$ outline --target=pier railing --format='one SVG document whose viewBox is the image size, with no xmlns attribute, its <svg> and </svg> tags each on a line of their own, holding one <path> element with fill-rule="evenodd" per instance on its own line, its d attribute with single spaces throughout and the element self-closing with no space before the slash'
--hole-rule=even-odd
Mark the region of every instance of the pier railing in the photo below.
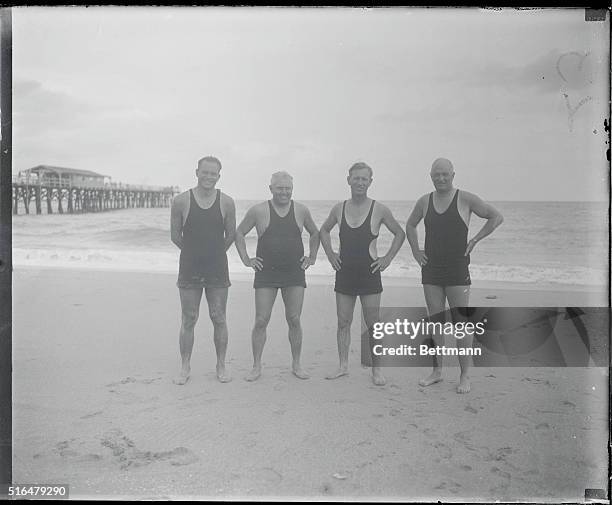
<svg viewBox="0 0 612 505">
<path fill-rule="evenodd" d="M 61 214 L 68 213 L 99 212 L 109 210 L 132 208 L 147 208 L 168 207 L 176 194 L 181 190 L 176 186 L 157 186 L 126 184 L 113 182 L 97 185 L 85 185 L 63 180 L 50 180 L 12 176 L 13 215 L 17 215 L 22 209 L 26 214 L 30 214 L 30 204 L 34 201 L 36 214 L 42 214 L 43 202 L 46 206 L 46 213 L 51 214 L 55 211 Z"/>
</svg>

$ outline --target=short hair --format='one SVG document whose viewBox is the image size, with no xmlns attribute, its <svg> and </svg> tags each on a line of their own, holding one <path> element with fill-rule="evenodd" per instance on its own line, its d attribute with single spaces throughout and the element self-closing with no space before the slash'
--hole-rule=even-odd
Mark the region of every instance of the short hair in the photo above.
<svg viewBox="0 0 612 505">
<path fill-rule="evenodd" d="M 220 171 L 222 167 L 221 163 L 219 159 L 213 156 L 206 156 L 198 160 L 198 169 L 202 163 L 207 162 L 212 162 L 217 164 L 219 168 L 219 172 Z"/>
<path fill-rule="evenodd" d="M 351 175 L 353 171 L 361 169 L 367 169 L 369 172 L 371 178 L 373 175 L 373 171 L 371 167 L 367 164 L 364 162 L 355 162 L 349 169 L 349 176 Z"/>
<path fill-rule="evenodd" d="M 273 173 L 271 177 L 270 185 L 274 185 L 278 180 L 283 179 L 289 179 L 292 184 L 293 182 L 293 178 L 288 172 L 284 171 L 279 171 L 274 173 Z"/>
</svg>

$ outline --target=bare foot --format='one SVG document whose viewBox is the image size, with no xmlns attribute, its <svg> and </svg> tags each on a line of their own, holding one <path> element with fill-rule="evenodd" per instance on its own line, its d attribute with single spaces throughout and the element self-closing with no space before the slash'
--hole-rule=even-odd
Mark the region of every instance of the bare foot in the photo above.
<svg viewBox="0 0 612 505">
<path fill-rule="evenodd" d="M 471 388 L 471 384 L 469 378 L 467 377 L 463 377 L 463 375 L 460 379 L 459 385 L 457 387 L 457 393 L 462 394 L 470 392 Z"/>
<path fill-rule="evenodd" d="M 310 378 L 309 374 L 308 374 L 302 370 L 302 368 L 298 365 L 299 366 L 292 367 L 292 372 L 297 378 L 302 379 L 308 379 Z"/>
<path fill-rule="evenodd" d="M 348 375 L 348 371 L 347 367 L 340 367 L 334 372 L 326 376 L 326 379 L 331 380 L 336 379 L 340 377 Z"/>
<path fill-rule="evenodd" d="M 441 372 L 439 371 L 434 370 L 427 378 L 419 380 L 419 385 L 424 387 L 429 386 L 442 381 Z"/>
<path fill-rule="evenodd" d="M 256 367 L 254 366 L 252 370 L 245 378 L 245 380 L 250 382 L 255 381 L 261 376 L 261 367 Z"/>
<path fill-rule="evenodd" d="M 231 381 L 232 379 L 230 375 L 226 372 L 225 366 L 217 366 L 216 371 L 217 375 L 217 379 L 222 383 L 227 383 Z"/>
<path fill-rule="evenodd" d="M 373 369 L 372 372 L 372 379 L 374 384 L 378 386 L 384 386 L 386 383 L 386 379 L 382 373 L 378 370 Z"/>
<path fill-rule="evenodd" d="M 180 373 L 177 377 L 173 379 L 173 383 L 179 385 L 185 385 L 189 379 L 190 375 L 190 368 L 188 365 L 187 367 L 183 367 Z"/>
</svg>

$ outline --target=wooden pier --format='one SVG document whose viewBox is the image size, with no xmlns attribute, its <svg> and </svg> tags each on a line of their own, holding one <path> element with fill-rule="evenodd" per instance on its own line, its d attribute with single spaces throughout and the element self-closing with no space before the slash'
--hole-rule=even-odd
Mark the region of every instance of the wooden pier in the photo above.
<svg viewBox="0 0 612 505">
<path fill-rule="evenodd" d="M 117 184 L 113 183 L 100 187 L 75 186 L 63 181 L 59 182 L 34 184 L 28 181 L 15 177 L 12 183 L 12 199 L 13 215 L 18 215 L 21 206 L 26 214 L 30 214 L 31 208 L 37 214 L 52 214 L 55 208 L 58 214 L 74 213 L 99 212 L 120 209 L 169 207 L 173 198 L 178 192 L 178 187 L 160 187 Z"/>
</svg>

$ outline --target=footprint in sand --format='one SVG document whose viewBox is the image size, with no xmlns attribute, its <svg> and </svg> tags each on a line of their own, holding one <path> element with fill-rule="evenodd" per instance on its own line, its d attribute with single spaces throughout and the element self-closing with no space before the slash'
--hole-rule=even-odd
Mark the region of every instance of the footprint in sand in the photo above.
<svg viewBox="0 0 612 505">
<path fill-rule="evenodd" d="M 490 469 L 490 472 L 498 476 L 504 480 L 504 481 L 488 490 L 494 494 L 497 494 L 504 491 L 508 488 L 511 481 L 511 474 L 502 470 L 495 466 Z"/>
<path fill-rule="evenodd" d="M 458 493 L 462 486 L 458 483 L 453 481 L 442 481 L 441 483 L 437 485 L 434 489 L 441 490 L 445 490 L 449 491 L 454 494 Z"/>
<path fill-rule="evenodd" d="M 104 412 L 101 410 L 88 414 L 84 415 L 79 418 L 84 419 L 90 418 L 101 414 Z"/>
<path fill-rule="evenodd" d="M 470 405 L 467 405 L 464 409 L 465 411 L 473 413 L 473 414 L 477 414 L 478 412 L 477 410 Z"/>
<path fill-rule="evenodd" d="M 549 423 L 543 422 L 538 424 L 535 427 L 536 430 L 543 429 L 549 429 L 550 427 Z"/>
<path fill-rule="evenodd" d="M 467 450 L 472 451 L 477 451 L 477 450 L 472 443 L 471 438 L 471 430 L 467 430 L 458 432 L 453 435 L 454 440 L 462 444 Z"/>
<path fill-rule="evenodd" d="M 439 451 L 440 455 L 443 459 L 450 459 L 452 456 L 452 451 L 449 446 L 444 443 L 440 442 L 434 443 L 434 447 Z"/>
<path fill-rule="evenodd" d="M 55 451 L 62 457 L 71 457 L 78 456 L 78 454 L 75 450 L 70 447 L 71 443 L 76 439 L 70 439 L 69 441 L 67 440 L 57 443 L 55 447 Z"/>
<path fill-rule="evenodd" d="M 391 409 L 389 413 L 390 416 L 397 416 L 401 414 L 401 410 L 397 409 Z"/>
<path fill-rule="evenodd" d="M 137 379 L 133 377 L 129 376 L 118 381 L 107 384 L 106 383 L 106 387 L 110 387 L 113 388 L 120 385 L 130 384 L 134 383 L 149 384 L 153 383 L 153 382 L 161 380 L 162 376 L 158 377 L 142 379 Z"/>
<path fill-rule="evenodd" d="M 156 381 L 162 380 L 161 379 L 161 377 L 155 377 L 157 378 L 143 379 L 138 382 L 140 382 L 144 384 L 150 384 Z"/>
<path fill-rule="evenodd" d="M 430 438 L 436 438 L 436 434 L 434 430 L 430 428 L 424 428 L 422 431 L 422 433 L 426 436 Z"/>
<path fill-rule="evenodd" d="M 57 443 L 55 447 L 55 452 L 57 452 L 62 458 L 74 460 L 80 462 L 87 462 L 98 461 L 102 459 L 101 455 L 93 453 L 81 454 L 76 450 L 72 447 L 74 442 L 77 439 L 70 439 L 69 441 L 67 440 Z M 33 457 L 37 459 L 43 455 L 38 454 Z"/>
<path fill-rule="evenodd" d="M 503 448 L 498 448 L 493 454 L 490 450 L 489 453 L 485 458 L 484 457 L 485 461 L 501 461 L 507 464 L 506 457 L 519 451 L 510 447 L 501 447 Z"/>
<path fill-rule="evenodd" d="M 283 478 L 281 473 L 275 469 L 271 467 L 262 467 L 264 468 L 259 468 L 253 472 L 253 474 L 259 482 L 263 481 L 267 483 L 276 484 L 280 483 Z"/>
<path fill-rule="evenodd" d="M 117 461 L 121 469 L 127 469 L 131 467 L 138 467 L 148 465 L 154 462 L 165 461 L 174 466 L 180 466 L 192 464 L 200 459 L 191 451 L 184 447 L 178 447 L 168 451 L 156 452 L 139 450 L 135 445 L 133 441 L 126 436 L 118 429 L 114 429 L 104 434 L 100 441 L 101 445 L 111 450 L 113 456 Z"/>
<path fill-rule="evenodd" d="M 520 380 L 523 382 L 529 382 L 537 384 L 543 384 L 551 387 L 554 385 L 548 380 L 541 379 L 535 378 L 525 377 Z"/>
</svg>

